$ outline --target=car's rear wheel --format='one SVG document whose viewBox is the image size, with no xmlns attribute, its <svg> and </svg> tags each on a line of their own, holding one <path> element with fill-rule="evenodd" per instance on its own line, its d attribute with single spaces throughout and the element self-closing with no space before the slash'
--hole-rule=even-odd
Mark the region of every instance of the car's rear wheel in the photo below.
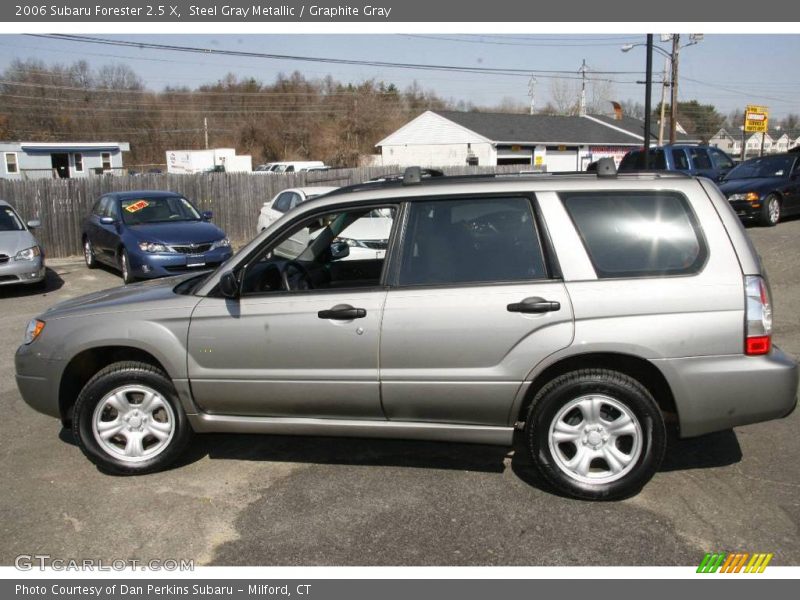
<svg viewBox="0 0 800 600">
<path fill-rule="evenodd" d="M 87 236 L 84 240 L 83 246 L 84 256 L 86 266 L 90 269 L 96 268 L 97 264 L 93 246 L 91 242 Z"/>
<path fill-rule="evenodd" d="M 192 432 L 173 385 L 167 376 L 160 369 L 145 363 L 128 361 L 115 363 L 98 372 L 83 388 L 75 405 L 72 422 L 73 432 L 84 454 L 104 471 L 117 474 L 139 474 L 161 470 L 173 462 L 188 444 Z"/>
<path fill-rule="evenodd" d="M 650 392 L 636 380 L 619 372 L 602 369 L 585 369 L 562 375 L 543 387 L 534 398 L 526 423 L 527 446 L 532 459 L 545 479 L 560 491 L 574 497 L 593 500 L 610 500 L 624 498 L 634 494 L 654 475 L 662 461 L 666 445 L 666 431 L 662 415 Z"/>
<path fill-rule="evenodd" d="M 120 269 L 123 281 L 126 284 L 132 283 L 136 280 L 131 271 L 130 259 L 126 250 L 122 249 L 120 253 Z"/>
<path fill-rule="evenodd" d="M 762 225 L 771 227 L 777 225 L 781 217 L 781 206 L 780 199 L 775 194 L 771 194 L 767 196 L 762 204 L 760 221 Z"/>
</svg>

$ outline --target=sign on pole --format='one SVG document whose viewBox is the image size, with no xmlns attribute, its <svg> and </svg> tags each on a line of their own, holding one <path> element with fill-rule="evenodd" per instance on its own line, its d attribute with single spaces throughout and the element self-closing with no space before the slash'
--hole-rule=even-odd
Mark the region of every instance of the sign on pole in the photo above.
<svg viewBox="0 0 800 600">
<path fill-rule="evenodd" d="M 747 105 L 745 112 L 745 132 L 759 132 L 764 133 L 768 131 L 768 108 L 764 106 L 752 105 Z"/>
</svg>

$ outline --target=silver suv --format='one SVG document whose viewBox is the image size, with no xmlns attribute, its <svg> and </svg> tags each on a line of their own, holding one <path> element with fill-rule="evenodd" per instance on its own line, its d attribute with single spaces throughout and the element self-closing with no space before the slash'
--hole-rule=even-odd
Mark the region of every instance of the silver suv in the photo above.
<svg viewBox="0 0 800 600">
<path fill-rule="evenodd" d="M 105 471 L 130 475 L 162 469 L 177 458 L 195 432 L 234 432 L 417 439 L 510 445 L 517 429 L 542 476 L 560 492 L 587 499 L 623 498 L 637 492 L 658 470 L 665 450 L 666 422 L 674 422 L 685 437 L 786 416 L 796 407 L 797 364 L 771 343 L 772 317 L 769 290 L 759 259 L 727 201 L 710 181 L 677 174 L 617 174 L 604 163 L 598 173 L 566 176 L 422 177 L 412 168 L 405 177 L 344 188 L 301 204 L 278 220 L 215 272 L 124 286 L 61 303 L 31 322 L 16 356 L 17 383 L 25 400 L 36 410 L 61 419 L 73 432 L 86 455 Z M 346 231 L 378 208 L 393 219 L 389 239 L 358 260 L 346 260 L 353 242 Z"/>
</svg>

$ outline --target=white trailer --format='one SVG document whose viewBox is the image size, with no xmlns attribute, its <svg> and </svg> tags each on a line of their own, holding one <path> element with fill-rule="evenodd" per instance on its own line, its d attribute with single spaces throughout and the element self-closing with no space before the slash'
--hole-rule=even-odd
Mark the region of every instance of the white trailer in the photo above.
<svg viewBox="0 0 800 600">
<path fill-rule="evenodd" d="M 169 150 L 165 153 L 168 173 L 187 174 L 224 170 L 226 172 L 252 172 L 252 157 L 248 155 L 236 155 L 234 148 L 218 148 L 217 149 L 195 150 Z"/>
</svg>

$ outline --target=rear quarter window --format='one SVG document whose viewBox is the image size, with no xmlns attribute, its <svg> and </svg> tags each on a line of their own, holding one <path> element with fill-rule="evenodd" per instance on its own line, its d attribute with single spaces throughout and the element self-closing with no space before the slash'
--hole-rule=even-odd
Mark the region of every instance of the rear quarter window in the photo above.
<svg viewBox="0 0 800 600">
<path fill-rule="evenodd" d="M 707 248 L 695 216 L 686 198 L 681 194 L 673 192 L 571 192 L 559 194 L 581 238 L 598 277 L 611 278 L 652 277 L 693 274 L 701 269 L 707 257 Z"/>
</svg>

